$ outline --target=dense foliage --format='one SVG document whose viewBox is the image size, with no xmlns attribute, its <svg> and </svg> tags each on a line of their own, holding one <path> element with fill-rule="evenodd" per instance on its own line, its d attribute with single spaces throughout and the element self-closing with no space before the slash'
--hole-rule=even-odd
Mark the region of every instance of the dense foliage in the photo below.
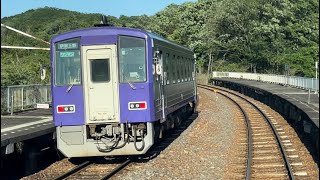
<svg viewBox="0 0 320 180">
<path fill-rule="evenodd" d="M 153 31 L 171 40 L 192 48 L 197 56 L 198 71 L 203 73 L 209 70 L 226 71 L 236 71 L 283 74 L 285 64 L 290 65 L 290 75 L 313 77 L 315 70 L 314 62 L 319 60 L 319 0 L 240 0 L 236 1 L 230 0 L 199 0 L 195 3 L 189 2 L 179 5 L 172 4 L 161 11 L 152 16 L 120 16 L 119 18 L 108 16 L 108 21 L 116 26 L 123 26 L 139 28 Z M 101 14 L 86 14 L 53 8 L 45 7 L 10 17 L 2 18 L 0 22 L 48 41 L 54 36 L 60 33 L 76 29 L 90 27 L 100 22 Z M 49 52 L 37 50 L 23 50 L 1 49 L 1 85 L 48 83 L 49 78 L 44 81 L 40 81 L 40 64 L 49 64 Z M 1 45 L 29 46 L 40 47 L 49 47 L 47 44 L 31 39 L 1 27 Z"/>
</svg>

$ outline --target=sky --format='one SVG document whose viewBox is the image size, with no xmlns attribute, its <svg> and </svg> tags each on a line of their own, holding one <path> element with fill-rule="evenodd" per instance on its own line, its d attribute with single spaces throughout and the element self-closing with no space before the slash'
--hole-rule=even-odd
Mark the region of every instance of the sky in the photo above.
<svg viewBox="0 0 320 180">
<path fill-rule="evenodd" d="M 101 13 L 105 15 L 109 15 L 117 17 L 121 15 L 132 16 L 136 16 L 145 14 L 149 16 L 154 14 L 163 9 L 170 4 L 174 3 L 179 5 L 185 2 L 189 1 L 194 2 L 198 0 L 1 0 L 1 18 L 11 16 L 22 13 L 28 10 L 47 6 L 50 7 L 54 7 L 73 11 L 77 11 L 83 13 Z"/>
</svg>

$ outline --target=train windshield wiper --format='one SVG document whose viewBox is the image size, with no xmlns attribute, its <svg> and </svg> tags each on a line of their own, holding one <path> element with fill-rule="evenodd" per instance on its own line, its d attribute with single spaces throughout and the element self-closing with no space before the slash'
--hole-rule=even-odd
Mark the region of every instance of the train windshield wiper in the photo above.
<svg viewBox="0 0 320 180">
<path fill-rule="evenodd" d="M 72 84 L 74 83 L 70 84 L 66 91 L 68 93 L 72 88 L 74 84 Z"/>
<path fill-rule="evenodd" d="M 133 90 L 136 90 L 136 87 L 129 81 L 125 75 L 123 75 L 123 76 L 127 82 Z"/>
</svg>

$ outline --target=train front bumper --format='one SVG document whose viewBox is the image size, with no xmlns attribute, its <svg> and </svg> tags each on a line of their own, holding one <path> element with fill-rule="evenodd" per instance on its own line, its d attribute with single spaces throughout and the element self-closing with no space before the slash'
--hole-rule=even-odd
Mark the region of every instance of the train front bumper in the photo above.
<svg viewBox="0 0 320 180">
<path fill-rule="evenodd" d="M 77 157 L 100 156 L 106 156 L 129 155 L 134 155 L 145 154 L 150 148 L 154 143 L 154 130 L 153 123 L 147 123 L 147 134 L 144 138 L 145 145 L 143 150 L 139 151 L 134 147 L 134 143 L 132 142 L 127 143 L 123 148 L 115 149 L 109 152 L 102 152 L 98 150 L 98 147 L 103 148 L 104 144 L 96 140 L 86 139 L 86 130 L 85 125 L 81 126 L 74 126 L 67 131 L 63 131 L 61 127 L 56 127 L 57 139 L 56 137 L 57 143 L 57 147 L 61 153 L 68 157 Z M 137 142 L 136 146 L 140 147 L 142 146 L 142 142 Z M 125 142 L 121 141 L 120 140 L 119 145 Z"/>
</svg>

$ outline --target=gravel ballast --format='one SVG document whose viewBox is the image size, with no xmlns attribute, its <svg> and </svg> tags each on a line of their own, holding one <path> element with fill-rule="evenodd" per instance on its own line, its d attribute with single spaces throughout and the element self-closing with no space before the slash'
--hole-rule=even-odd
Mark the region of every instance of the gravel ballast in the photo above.
<svg viewBox="0 0 320 180">
<path fill-rule="evenodd" d="M 197 110 L 199 114 L 192 124 L 159 155 L 154 159 L 144 163 L 135 164 L 127 168 L 127 169 L 112 179 L 123 179 L 127 180 L 140 179 L 222 179 L 232 159 L 229 155 L 232 151 L 236 137 L 236 120 L 229 104 L 219 96 L 215 97 L 212 92 L 203 89 L 199 89 L 199 95 L 200 101 Z"/>
<path fill-rule="evenodd" d="M 142 179 L 208 179 L 244 179 L 246 154 L 246 137 L 243 135 L 246 130 L 245 123 L 242 115 L 232 102 L 220 95 L 204 89 L 198 88 L 199 94 L 199 103 L 197 107 L 198 116 L 175 140 L 170 144 L 157 156 L 153 160 L 138 161 L 131 164 L 113 177 L 111 179 L 131 180 Z M 33 175 L 23 178 L 24 179 L 51 179 L 61 173 L 75 166 L 66 158 L 53 164 L 49 167 Z M 305 159 L 303 163 L 308 170 L 309 177 L 315 177 L 316 180 L 319 176 L 319 172 L 310 155 L 301 150 L 299 156 Z M 107 173 L 110 170 L 105 170 L 105 164 L 101 164 L 101 168 L 94 169 Z M 297 149 L 305 149 L 300 141 L 299 147 L 294 147 Z"/>
</svg>

